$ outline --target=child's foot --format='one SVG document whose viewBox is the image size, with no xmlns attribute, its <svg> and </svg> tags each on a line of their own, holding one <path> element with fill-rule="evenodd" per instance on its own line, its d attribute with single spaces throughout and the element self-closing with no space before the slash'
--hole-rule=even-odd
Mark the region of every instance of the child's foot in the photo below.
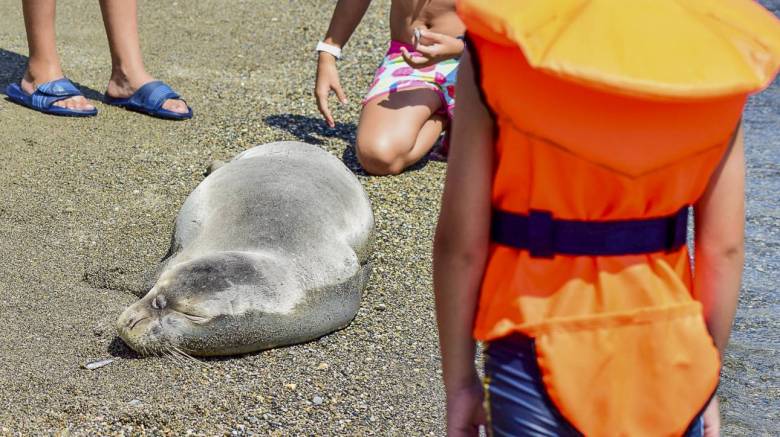
<svg viewBox="0 0 780 437">
<path fill-rule="evenodd" d="M 127 98 L 132 95 L 145 84 L 154 80 L 151 76 L 145 73 L 136 75 L 131 79 L 126 75 L 119 73 L 114 73 L 111 78 L 108 84 L 106 94 L 113 98 Z M 183 114 L 187 113 L 189 110 L 185 102 L 179 99 L 168 99 L 163 103 L 162 108 L 172 112 Z"/>
<path fill-rule="evenodd" d="M 65 77 L 61 70 L 57 69 L 44 73 L 38 72 L 32 73 L 29 66 L 20 82 L 21 89 L 26 93 L 30 94 L 34 93 L 40 85 L 52 81 Z M 64 108 L 81 111 L 91 111 L 95 107 L 83 96 L 75 96 L 54 102 L 52 105 Z"/>
</svg>

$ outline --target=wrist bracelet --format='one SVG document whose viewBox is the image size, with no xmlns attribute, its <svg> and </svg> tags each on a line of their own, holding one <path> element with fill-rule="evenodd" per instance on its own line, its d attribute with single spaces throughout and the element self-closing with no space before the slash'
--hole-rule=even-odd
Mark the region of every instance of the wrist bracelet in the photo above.
<svg viewBox="0 0 780 437">
<path fill-rule="evenodd" d="M 316 47 L 316 52 L 324 52 L 328 53 L 332 55 L 337 59 L 341 59 L 342 49 L 330 44 L 320 41 Z"/>
</svg>

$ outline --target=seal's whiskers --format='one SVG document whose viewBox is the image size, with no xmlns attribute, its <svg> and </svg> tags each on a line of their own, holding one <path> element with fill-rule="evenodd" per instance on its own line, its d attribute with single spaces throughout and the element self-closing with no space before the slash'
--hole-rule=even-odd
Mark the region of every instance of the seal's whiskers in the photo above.
<svg viewBox="0 0 780 437">
<path fill-rule="evenodd" d="M 167 349 L 161 354 L 162 356 L 170 359 L 176 363 L 177 364 L 186 366 L 188 363 L 178 354 L 174 351 L 169 348 L 165 348 Z"/>
<path fill-rule="evenodd" d="M 210 365 L 190 355 L 178 347 L 173 345 L 169 345 L 169 350 L 171 353 L 175 353 L 180 357 L 193 364 L 204 367 L 210 367 Z"/>
</svg>

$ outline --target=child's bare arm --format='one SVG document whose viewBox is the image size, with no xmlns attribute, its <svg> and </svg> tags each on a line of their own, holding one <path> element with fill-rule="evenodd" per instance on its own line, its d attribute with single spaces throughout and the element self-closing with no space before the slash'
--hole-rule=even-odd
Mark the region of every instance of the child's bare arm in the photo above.
<svg viewBox="0 0 780 437">
<path fill-rule="evenodd" d="M 444 381 L 447 394 L 447 416 L 449 433 L 473 434 L 475 424 L 481 420 L 481 391 L 474 363 L 475 351 L 472 330 L 481 280 L 488 252 L 491 209 L 491 196 L 493 149 L 493 120 L 480 99 L 468 52 L 465 52 L 459 68 L 459 79 L 457 85 L 458 104 L 453 127 L 452 142 L 442 203 L 434 244 L 434 285 Z"/>
<path fill-rule="evenodd" d="M 694 295 L 703 305 L 706 322 L 716 345 L 722 355 L 726 348 L 737 305 L 744 259 L 744 179 L 745 175 L 744 162 L 744 147 L 741 126 L 731 146 L 711 180 L 705 193 L 695 206 L 695 216 L 696 222 Z M 720 435 L 720 421 L 717 398 L 713 398 L 703 414 L 705 436 L 711 437 Z"/>
<path fill-rule="evenodd" d="M 370 0 L 339 0 L 334 11 L 329 27 L 323 42 L 341 48 L 346 44 L 370 5 Z M 341 87 L 335 57 L 327 52 L 319 52 L 317 74 L 314 92 L 318 108 L 329 126 L 334 127 L 335 123 L 327 101 L 331 90 L 335 92 L 342 105 L 348 101 Z"/>
<path fill-rule="evenodd" d="M 703 305 L 706 322 L 716 345 L 722 354 L 727 344 L 736 308 L 744 260 L 744 179 L 745 175 L 744 162 L 744 149 L 741 127 L 736 135 L 732 145 L 713 176 L 705 193 L 695 206 L 695 219 L 696 217 L 694 295 Z"/>
<path fill-rule="evenodd" d="M 339 0 L 332 16 L 330 23 L 323 42 L 339 47 L 343 47 L 348 41 L 354 31 L 362 19 L 370 4 L 371 0 Z"/>
</svg>

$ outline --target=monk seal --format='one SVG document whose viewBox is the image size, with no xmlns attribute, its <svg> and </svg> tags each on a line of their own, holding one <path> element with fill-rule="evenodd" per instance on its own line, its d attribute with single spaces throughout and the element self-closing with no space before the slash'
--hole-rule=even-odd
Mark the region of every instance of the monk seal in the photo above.
<svg viewBox="0 0 780 437">
<path fill-rule="evenodd" d="M 374 220 L 369 200 L 359 181 L 337 158 L 314 146 L 297 142 L 276 142 L 248 149 L 207 176 L 186 199 L 176 219 L 170 249 L 158 266 L 143 297 L 125 310 L 117 320 L 118 334 L 131 348 L 144 355 L 181 351 L 194 356 L 233 355 L 309 341 L 344 327 L 354 318 L 370 273 L 369 252 L 373 237 Z"/>
</svg>

